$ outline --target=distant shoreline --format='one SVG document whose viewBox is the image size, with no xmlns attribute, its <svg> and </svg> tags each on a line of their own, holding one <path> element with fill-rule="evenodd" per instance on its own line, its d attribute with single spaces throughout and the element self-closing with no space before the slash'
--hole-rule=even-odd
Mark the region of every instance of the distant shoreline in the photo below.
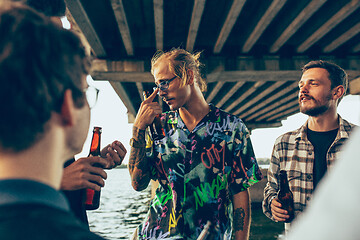
<svg viewBox="0 0 360 240">
<path fill-rule="evenodd" d="M 269 164 L 264 163 L 266 164 L 264 164 L 260 162 L 258 163 L 260 168 L 267 169 L 269 168 Z M 128 165 L 126 164 L 122 164 L 116 167 L 114 168 L 118 169 L 121 169 L 128 168 Z"/>
</svg>

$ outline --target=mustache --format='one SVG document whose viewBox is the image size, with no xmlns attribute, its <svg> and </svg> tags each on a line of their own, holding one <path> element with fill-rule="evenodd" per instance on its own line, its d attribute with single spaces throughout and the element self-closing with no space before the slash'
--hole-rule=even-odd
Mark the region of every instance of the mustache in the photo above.
<svg viewBox="0 0 360 240">
<path fill-rule="evenodd" d="M 301 98 L 306 97 L 304 98 L 314 99 L 311 95 L 307 94 L 302 94 L 299 96 L 299 100 L 301 100 Z"/>
</svg>

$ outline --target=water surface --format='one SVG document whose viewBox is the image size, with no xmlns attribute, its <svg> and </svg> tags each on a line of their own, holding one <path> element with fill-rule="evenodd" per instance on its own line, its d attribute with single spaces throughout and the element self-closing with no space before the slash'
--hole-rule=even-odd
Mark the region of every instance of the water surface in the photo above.
<svg viewBox="0 0 360 240">
<path fill-rule="evenodd" d="M 130 183 L 130 178 L 128 170 L 119 168 L 108 171 L 108 178 L 106 181 L 106 186 L 102 189 L 101 196 L 101 204 L 99 209 L 91 211 L 88 211 L 88 216 L 91 230 L 110 240 L 121 239 L 128 239 L 131 237 L 134 230 L 141 222 L 145 217 L 148 207 L 150 196 L 150 188 L 147 189 L 141 192 L 136 192 L 132 187 Z M 283 230 L 283 224 L 273 222 L 264 215 L 258 205 L 254 205 L 252 209 L 252 220 L 250 232 L 250 240 L 271 240 L 276 239 Z"/>
</svg>

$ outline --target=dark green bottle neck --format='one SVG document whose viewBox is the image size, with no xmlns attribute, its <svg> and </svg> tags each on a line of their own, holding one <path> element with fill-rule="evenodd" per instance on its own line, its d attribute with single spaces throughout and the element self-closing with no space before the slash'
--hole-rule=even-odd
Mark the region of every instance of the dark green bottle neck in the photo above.
<svg viewBox="0 0 360 240">
<path fill-rule="evenodd" d="M 287 191 L 291 190 L 289 189 L 289 185 L 287 175 L 285 171 L 285 173 L 281 172 L 280 175 L 280 191 Z"/>
</svg>

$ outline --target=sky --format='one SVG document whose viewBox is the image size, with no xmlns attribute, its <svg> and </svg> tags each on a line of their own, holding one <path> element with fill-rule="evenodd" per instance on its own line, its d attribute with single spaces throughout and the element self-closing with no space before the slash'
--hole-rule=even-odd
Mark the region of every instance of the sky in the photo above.
<svg viewBox="0 0 360 240">
<path fill-rule="evenodd" d="M 94 81 L 89 75 L 87 79 L 89 85 L 95 86 L 100 90 L 97 104 L 91 110 L 91 116 L 90 127 L 87 140 L 84 145 L 83 150 L 80 154 L 76 155 L 76 158 L 88 156 L 92 134 L 92 130 L 94 126 L 99 126 L 103 128 L 102 131 L 101 147 L 103 147 L 115 140 L 118 140 L 123 143 L 128 152 L 123 162 L 127 164 L 130 151 L 129 141 L 132 136 L 132 124 L 128 124 L 127 110 L 126 108 L 108 81 Z M 286 132 L 292 130 L 299 128 L 306 120 L 307 116 L 301 113 L 299 113 L 289 117 L 285 120 L 282 121 L 282 127 L 274 128 L 257 129 L 253 130 L 250 137 L 254 148 L 256 158 L 270 158 L 273 145 L 277 137 Z M 360 96 L 356 95 L 348 95 L 343 98 L 338 107 L 338 111 L 341 116 L 347 120 L 357 125 L 360 125 Z"/>
</svg>

